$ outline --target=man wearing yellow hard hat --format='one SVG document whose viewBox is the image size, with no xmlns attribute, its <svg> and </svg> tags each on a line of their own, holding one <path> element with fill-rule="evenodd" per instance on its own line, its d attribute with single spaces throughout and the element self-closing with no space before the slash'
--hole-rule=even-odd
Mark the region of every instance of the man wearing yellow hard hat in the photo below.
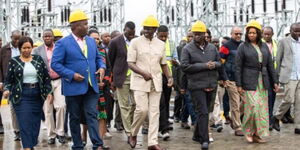
<svg viewBox="0 0 300 150">
<path fill-rule="evenodd" d="M 54 39 L 54 43 L 56 43 L 56 41 L 60 40 L 63 36 L 63 35 L 60 29 L 53 29 L 52 32 L 53 30 Z"/>
<path fill-rule="evenodd" d="M 96 75 L 99 74 L 100 78 L 100 82 L 102 82 L 106 67 L 98 52 L 96 42 L 91 37 L 87 36 L 88 28 L 88 17 L 82 10 L 75 10 L 70 15 L 69 20 L 72 32 L 70 35 L 56 42 L 51 64 L 52 69 L 62 77 L 62 93 L 66 98 L 67 111 L 69 112 L 70 120 L 70 129 L 73 142 L 72 149 L 83 149 L 83 144 L 80 132 L 80 122 L 79 120 L 80 112 L 83 111 L 86 121 L 91 141 L 92 141 L 94 150 L 108 149 L 108 147 L 103 145 L 103 141 L 100 139 L 98 127 L 98 122 L 97 118 L 98 112 L 96 108 L 98 102 L 99 94 L 98 95 L 99 89 L 97 82 Z"/>
<path fill-rule="evenodd" d="M 163 149 L 158 145 L 158 138 L 159 112 L 160 100 L 162 89 L 162 80 L 161 69 L 166 76 L 168 80 L 168 86 L 171 87 L 173 83 L 173 79 L 167 65 L 165 49 L 165 43 L 153 36 L 159 26 L 158 20 L 153 16 L 148 16 L 143 23 L 143 27 L 144 35 L 132 40 L 127 53 L 128 53 L 127 60 L 129 67 L 132 71 L 130 85 L 130 89 L 133 90 L 134 96 L 135 101 L 136 99 L 136 109 L 134 112 L 134 117 L 132 125 L 132 130 L 129 142 L 130 145 L 133 149 L 136 145 L 137 141 L 137 135 L 141 126 L 149 113 L 148 147 L 148 150 L 159 150 Z"/>
<path fill-rule="evenodd" d="M 205 34 L 207 31 L 206 25 L 200 21 L 196 21 L 192 26 L 191 30 L 193 33 L 193 41 L 189 43 L 183 48 L 181 56 L 181 66 L 183 70 L 187 77 L 188 82 L 187 87 L 191 94 L 196 114 L 197 114 L 197 120 L 195 125 L 195 129 L 193 137 L 193 140 L 198 142 L 202 145 L 202 149 L 208 149 L 209 145 L 208 122 L 209 118 L 208 114 L 213 111 L 213 103 L 215 98 L 217 85 L 218 85 L 218 70 L 221 66 L 220 60 L 217 48 L 213 44 L 209 43 L 205 40 Z"/>
</svg>

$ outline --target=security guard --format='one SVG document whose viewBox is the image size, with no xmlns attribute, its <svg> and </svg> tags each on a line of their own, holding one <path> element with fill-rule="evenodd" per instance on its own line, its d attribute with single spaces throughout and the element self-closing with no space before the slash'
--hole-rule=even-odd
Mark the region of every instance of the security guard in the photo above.
<svg viewBox="0 0 300 150">
<path fill-rule="evenodd" d="M 130 69 L 133 71 L 131 75 L 130 88 L 134 93 L 134 98 L 136 101 L 136 108 L 134 112 L 134 119 L 133 119 L 131 136 L 129 140 L 129 144 L 133 149 L 136 145 L 137 139 L 137 135 L 141 126 L 149 113 L 149 121 L 148 144 L 148 150 L 159 150 L 163 149 L 158 145 L 158 137 L 159 111 L 160 100 L 162 89 L 162 80 L 161 69 L 166 76 L 168 80 L 168 87 L 172 86 L 173 80 L 167 65 L 165 50 L 165 43 L 160 40 L 153 35 L 159 26 L 158 20 L 153 16 L 148 16 L 143 23 L 144 35 L 132 40 L 129 47 L 127 61 Z"/>
</svg>

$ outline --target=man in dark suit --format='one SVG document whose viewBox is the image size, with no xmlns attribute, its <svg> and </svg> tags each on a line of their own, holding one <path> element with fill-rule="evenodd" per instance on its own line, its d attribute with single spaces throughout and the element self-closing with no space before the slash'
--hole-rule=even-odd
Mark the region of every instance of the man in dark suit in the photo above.
<svg viewBox="0 0 300 150">
<path fill-rule="evenodd" d="M 54 53 L 52 57 L 51 67 L 55 72 L 59 74 L 62 79 L 62 94 L 66 96 L 66 103 L 70 118 L 70 128 L 73 141 L 72 150 L 83 150 L 83 144 L 80 132 L 80 112 L 83 111 L 85 116 L 90 138 L 93 144 L 93 150 L 101 150 L 109 147 L 103 146 L 103 142 L 100 138 L 99 133 L 97 116 L 98 112 L 96 108 L 99 96 L 99 88 L 97 84 L 96 75 L 100 74 L 100 82 L 102 82 L 106 67 L 102 60 L 97 48 L 96 41 L 87 35 L 88 27 L 87 15 L 82 10 L 76 10 L 70 14 L 69 20 L 72 32 L 70 35 L 56 42 Z"/>
<path fill-rule="evenodd" d="M 12 32 L 11 39 L 12 41 L 2 47 L 0 51 L 0 98 L 2 98 L 3 86 L 4 79 L 6 78 L 6 74 L 8 67 L 9 60 L 13 57 L 20 55 L 20 53 L 18 47 L 18 42 L 21 37 L 21 32 L 17 30 L 16 30 Z M 10 108 L 12 120 L 12 125 L 15 135 L 14 141 L 19 141 L 20 139 L 19 128 L 15 112 L 11 104 L 10 107 Z M 0 116 L 0 134 L 2 133 L 3 135 L 4 131 L 2 123 L 1 114 Z M 1 105 L 1 100 L 0 103 Z"/>
<path fill-rule="evenodd" d="M 124 32 L 123 34 L 116 37 L 112 40 L 111 41 L 109 45 L 109 53 L 108 53 L 111 66 L 113 74 L 113 84 L 116 88 L 117 91 L 118 101 L 120 108 L 121 112 L 121 116 L 124 128 L 127 135 L 129 138 L 131 131 L 131 126 L 133 119 L 133 113 L 135 109 L 135 102 L 133 98 L 132 92 L 129 87 L 130 87 L 130 79 L 131 71 L 128 67 L 127 58 L 127 50 L 130 44 L 131 38 L 132 40 L 135 36 L 135 24 L 130 21 L 125 23 Z"/>
</svg>

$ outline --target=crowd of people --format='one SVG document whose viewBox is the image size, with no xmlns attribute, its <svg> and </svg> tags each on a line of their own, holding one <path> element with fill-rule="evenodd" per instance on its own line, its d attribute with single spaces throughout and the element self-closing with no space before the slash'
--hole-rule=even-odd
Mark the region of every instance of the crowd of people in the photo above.
<svg viewBox="0 0 300 150">
<path fill-rule="evenodd" d="M 69 22 L 72 33 L 64 37 L 59 29 L 45 29 L 42 35 L 43 43 L 34 43 L 30 36 L 25 36 L 18 30 L 13 31 L 11 35 L 11 41 L 2 47 L 2 41 L 0 37 L 0 83 L 1 97 L 9 99 L 9 103 L 13 128 L 15 136 L 15 141 L 21 141 L 24 150 L 33 150 L 38 143 L 38 139 L 41 123 L 46 127 L 49 146 L 57 141 L 63 144 L 71 139 L 73 143 L 72 150 L 83 150 L 87 142 L 87 132 L 95 150 L 110 149 L 102 140 L 113 137 L 110 132 L 112 121 L 116 130 L 125 133 L 127 137 L 127 142 L 131 148 L 135 148 L 137 143 L 137 136 L 142 127 L 142 134 L 148 135 L 148 150 L 162 150 L 158 143 L 158 138 L 168 141 L 174 123 L 181 123 L 181 129 L 193 129 L 193 135 L 191 139 L 201 144 L 201 149 L 208 149 L 210 143 L 214 141 L 212 131 L 222 132 L 224 124 L 230 124 L 235 136 L 244 136 L 246 141 L 250 143 L 266 143 L 265 138 L 274 129 L 280 132 L 280 120 L 284 123 L 295 123 L 295 134 L 300 134 L 300 63 L 298 59 L 300 55 L 300 23 L 293 23 L 284 37 L 278 43 L 273 37 L 274 33 L 272 27 L 268 26 L 263 27 L 259 22 L 252 20 L 246 25 L 244 33 L 241 27 L 233 26 L 231 30 L 231 37 L 213 37 L 204 22 L 200 21 L 195 22 L 177 46 L 169 37 L 169 30 L 167 26 L 159 24 L 158 20 L 153 16 L 148 16 L 142 24 L 143 29 L 137 37 L 135 23 L 131 21 L 126 22 L 123 32 L 117 31 L 99 33 L 96 27 L 88 27 L 88 16 L 83 11 L 77 10 L 70 14 Z M 278 107 L 274 108 L 276 93 L 283 89 L 284 96 Z M 172 93 L 175 93 L 174 112 L 170 116 L 170 101 Z M 0 134 L 5 133 L 0 115 Z M 223 122 L 221 111 L 223 107 L 225 122 Z"/>
</svg>

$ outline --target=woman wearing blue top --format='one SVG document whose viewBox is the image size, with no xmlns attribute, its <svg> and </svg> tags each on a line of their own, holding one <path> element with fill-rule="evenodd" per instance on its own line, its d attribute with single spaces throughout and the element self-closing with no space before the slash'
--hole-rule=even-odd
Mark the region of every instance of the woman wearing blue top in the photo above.
<svg viewBox="0 0 300 150">
<path fill-rule="evenodd" d="M 10 60 L 6 79 L 3 94 L 5 98 L 9 97 L 10 102 L 12 103 L 16 113 L 17 119 L 19 123 L 22 145 L 24 150 L 33 150 L 35 145 L 37 145 L 41 119 L 42 115 L 42 109 L 44 100 L 47 98 L 52 100 L 52 90 L 50 82 L 50 79 L 46 65 L 41 57 L 37 55 L 30 55 L 33 47 L 33 40 L 29 37 L 22 37 L 19 41 L 20 56 L 14 57 Z"/>
</svg>

